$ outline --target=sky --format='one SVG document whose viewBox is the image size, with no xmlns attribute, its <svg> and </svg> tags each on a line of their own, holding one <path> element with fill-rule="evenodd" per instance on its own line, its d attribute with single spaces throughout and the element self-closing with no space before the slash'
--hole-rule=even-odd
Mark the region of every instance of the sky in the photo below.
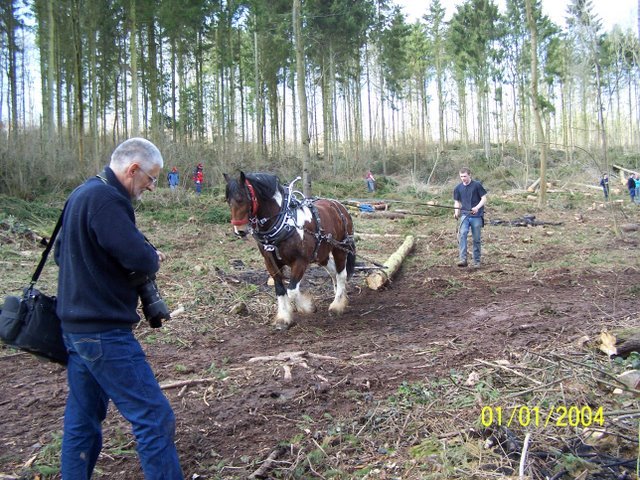
<svg viewBox="0 0 640 480">
<path fill-rule="evenodd" d="M 638 0 L 592 0 L 595 14 L 602 20 L 604 31 L 610 31 L 616 23 L 624 30 L 631 29 L 636 33 L 637 27 Z M 542 0 L 542 8 L 544 13 L 549 16 L 551 20 L 562 27 L 566 26 L 565 17 L 569 0 Z M 432 0 L 394 0 L 395 3 L 403 7 L 404 13 L 408 15 L 410 21 L 417 19 L 428 12 Z M 441 0 L 441 4 L 446 10 L 446 20 L 450 19 L 455 10 L 456 5 L 463 2 L 461 0 Z M 501 12 L 505 10 L 505 0 L 494 0 L 498 5 Z"/>
</svg>

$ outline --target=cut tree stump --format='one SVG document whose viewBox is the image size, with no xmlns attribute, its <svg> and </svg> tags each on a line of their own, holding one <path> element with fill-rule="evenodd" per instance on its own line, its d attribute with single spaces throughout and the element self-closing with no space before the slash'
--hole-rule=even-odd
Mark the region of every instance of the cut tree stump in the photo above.
<svg viewBox="0 0 640 480">
<path fill-rule="evenodd" d="M 389 258 L 384 264 L 385 270 L 379 270 L 367 276 L 366 281 L 369 288 L 373 290 L 378 290 L 388 283 L 391 278 L 396 274 L 404 260 L 414 247 L 415 243 L 415 236 L 410 235 L 405 238 L 403 243 Z"/>
</svg>

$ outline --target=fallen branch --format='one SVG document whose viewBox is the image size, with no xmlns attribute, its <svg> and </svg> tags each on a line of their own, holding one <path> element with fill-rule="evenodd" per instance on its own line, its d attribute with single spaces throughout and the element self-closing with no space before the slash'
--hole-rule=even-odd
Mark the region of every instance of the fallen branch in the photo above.
<svg viewBox="0 0 640 480">
<path fill-rule="evenodd" d="M 524 473 L 526 464 L 526 460 L 531 436 L 531 432 L 528 432 L 525 437 L 524 444 L 522 450 L 520 461 L 519 470 L 519 478 L 522 480 L 525 478 Z"/>
<path fill-rule="evenodd" d="M 390 279 L 396 274 L 404 260 L 414 247 L 415 243 L 415 237 L 411 235 L 408 235 L 402 245 L 389 258 L 384 264 L 385 270 L 379 270 L 367 276 L 366 281 L 369 288 L 373 290 L 378 290 L 388 283 Z"/>
<path fill-rule="evenodd" d="M 286 448 L 282 446 L 279 446 L 271 452 L 267 458 L 257 470 L 247 477 L 251 480 L 265 477 L 267 472 L 271 469 L 277 458 L 283 454 L 286 450 Z"/>
<path fill-rule="evenodd" d="M 209 377 L 211 378 L 207 378 L 191 379 L 171 382 L 167 382 L 160 384 L 160 388 L 164 390 L 168 389 L 179 388 L 184 386 L 188 386 L 205 383 L 210 383 L 214 382 L 218 380 L 218 378 Z"/>
<path fill-rule="evenodd" d="M 323 360 L 338 361 L 336 360 L 340 360 L 336 357 L 325 355 L 317 354 L 305 351 L 297 351 L 293 352 L 283 352 L 277 355 L 273 356 L 267 356 L 253 357 L 248 360 L 249 363 L 263 362 L 276 361 L 301 361 L 302 358 L 313 358 Z"/>
<path fill-rule="evenodd" d="M 248 363 L 262 362 L 275 361 L 285 361 L 300 357 L 307 353 L 304 351 L 296 351 L 294 352 L 283 352 L 275 356 L 267 356 L 253 357 L 248 360 Z"/>
</svg>

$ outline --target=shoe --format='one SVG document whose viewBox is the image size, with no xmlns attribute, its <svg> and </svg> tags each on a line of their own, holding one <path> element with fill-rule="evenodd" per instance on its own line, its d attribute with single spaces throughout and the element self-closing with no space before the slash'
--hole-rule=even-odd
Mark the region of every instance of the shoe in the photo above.
<svg viewBox="0 0 640 480">
<path fill-rule="evenodd" d="M 481 266 L 480 262 L 475 262 L 472 264 L 472 268 L 477 269 L 479 269 Z"/>
<path fill-rule="evenodd" d="M 467 267 L 467 261 L 465 260 L 460 260 L 457 262 L 457 266 L 460 267 Z"/>
</svg>

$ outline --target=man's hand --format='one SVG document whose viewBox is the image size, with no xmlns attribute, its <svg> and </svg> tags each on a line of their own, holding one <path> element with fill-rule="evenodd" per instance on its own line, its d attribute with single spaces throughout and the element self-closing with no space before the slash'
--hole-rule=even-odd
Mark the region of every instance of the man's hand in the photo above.
<svg viewBox="0 0 640 480">
<path fill-rule="evenodd" d="M 472 215 L 478 214 L 477 213 L 479 209 L 477 207 L 473 207 L 470 212 L 471 212 Z"/>
<path fill-rule="evenodd" d="M 456 220 L 459 219 L 459 211 L 456 210 L 454 213 L 454 217 Z"/>
<path fill-rule="evenodd" d="M 159 262 L 161 263 L 166 260 L 167 257 L 166 256 L 164 253 L 158 250 L 156 250 L 156 254 L 157 252 Z"/>
</svg>

